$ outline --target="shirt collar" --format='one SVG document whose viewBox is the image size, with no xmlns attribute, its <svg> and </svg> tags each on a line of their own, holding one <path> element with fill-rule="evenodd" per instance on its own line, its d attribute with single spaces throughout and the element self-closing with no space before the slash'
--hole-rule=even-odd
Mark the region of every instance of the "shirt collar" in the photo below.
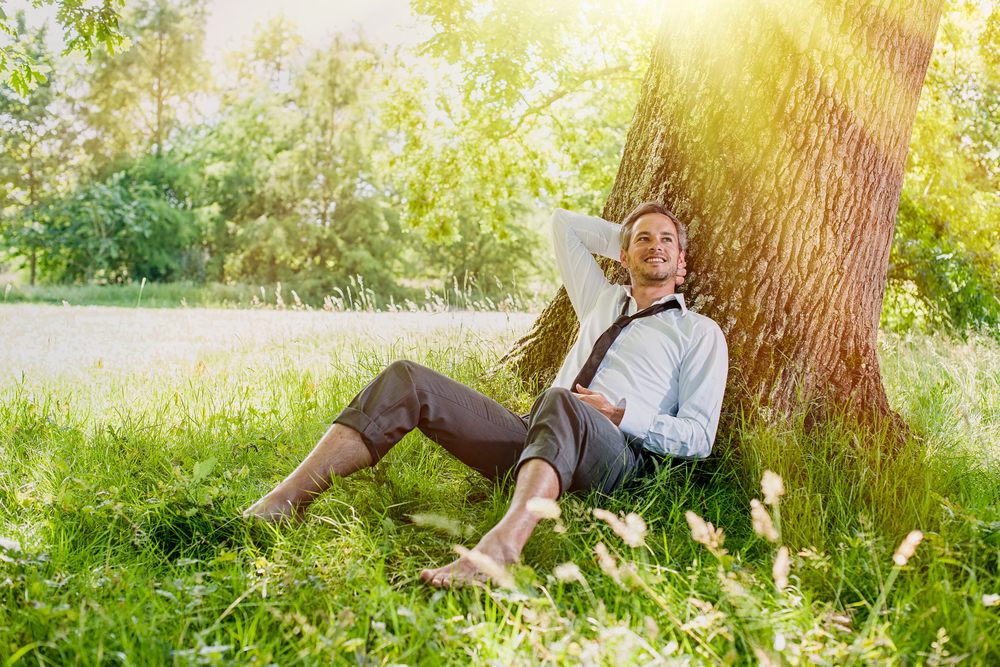
<svg viewBox="0 0 1000 667">
<path fill-rule="evenodd" d="M 680 316 L 683 316 L 687 314 L 687 308 L 684 299 L 684 295 L 681 293 L 674 293 L 674 294 L 666 296 L 653 302 L 653 305 L 673 299 L 677 301 L 680 306 Z M 632 294 L 631 285 L 623 285 L 625 293 L 631 302 L 630 311 L 635 312 L 632 308 L 636 307 Z"/>
</svg>

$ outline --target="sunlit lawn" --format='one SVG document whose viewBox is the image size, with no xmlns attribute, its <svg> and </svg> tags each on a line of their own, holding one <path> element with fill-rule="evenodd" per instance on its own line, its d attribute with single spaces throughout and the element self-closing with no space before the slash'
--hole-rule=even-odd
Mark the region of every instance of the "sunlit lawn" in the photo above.
<svg viewBox="0 0 1000 667">
<path fill-rule="evenodd" d="M 1000 658 L 1000 547 L 1000 345 L 981 338 L 965 343 L 921 336 L 883 339 L 883 373 L 892 401 L 919 437 L 895 456 L 880 455 L 869 437 L 832 424 L 816 430 L 727 420 L 713 461 L 664 469 L 638 486 L 607 497 L 595 494 L 566 497 L 559 521 L 545 521 L 529 543 L 513 589 L 434 591 L 418 582 L 419 568 L 449 561 L 456 543 L 468 546 L 503 513 L 510 486 L 495 487 L 465 470 L 416 433 L 405 439 L 378 468 L 337 483 L 299 527 L 275 531 L 238 520 L 239 512 L 296 465 L 348 399 L 392 358 L 411 357 L 479 388 L 518 411 L 532 398 L 505 374 L 489 372 L 498 356 L 532 322 L 529 314 L 383 314 L 74 308 L 10 305 L 0 308 L 0 615 L 0 660 L 8 664 L 612 664 L 818 663 L 996 664 Z M 779 591 L 771 573 L 777 547 L 754 534 L 748 509 L 766 467 L 782 475 L 786 492 L 779 503 L 781 542 L 791 547 L 788 587 Z M 649 528 L 642 546 L 632 549 L 590 510 L 595 507 L 640 514 Z M 690 510 L 724 530 L 726 555 L 695 543 L 684 515 Z M 905 567 L 893 565 L 893 551 L 912 528 L 926 535 Z"/>
</svg>

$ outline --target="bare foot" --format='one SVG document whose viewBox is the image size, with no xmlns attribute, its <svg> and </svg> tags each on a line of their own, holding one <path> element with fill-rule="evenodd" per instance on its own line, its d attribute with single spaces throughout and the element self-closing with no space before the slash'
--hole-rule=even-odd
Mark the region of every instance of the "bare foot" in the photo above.
<svg viewBox="0 0 1000 667">
<path fill-rule="evenodd" d="M 290 500 L 279 497 L 272 498 L 269 493 L 260 499 L 242 513 L 243 518 L 259 519 L 266 522 L 275 524 L 287 522 L 297 522 L 304 519 L 304 507 L 295 505 Z"/>
<path fill-rule="evenodd" d="M 492 579 L 496 584 L 507 587 L 513 586 L 513 579 L 506 568 L 517 561 L 519 555 L 501 539 L 488 533 L 472 550 L 456 547 L 460 555 L 458 559 L 447 565 L 439 568 L 422 570 L 420 575 L 423 580 L 436 587 L 455 587 L 465 585 L 482 585 Z"/>
</svg>

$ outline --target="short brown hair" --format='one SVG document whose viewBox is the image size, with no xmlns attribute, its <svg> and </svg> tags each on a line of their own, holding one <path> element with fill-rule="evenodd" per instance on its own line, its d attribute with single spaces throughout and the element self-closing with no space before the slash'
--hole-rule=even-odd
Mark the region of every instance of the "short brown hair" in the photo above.
<svg viewBox="0 0 1000 667">
<path fill-rule="evenodd" d="M 632 231 L 635 222 L 641 217 L 650 213 L 655 213 L 665 216 L 675 224 L 680 250 L 686 253 L 687 245 L 687 230 L 685 225 L 677 219 L 675 215 L 661 203 L 656 201 L 649 201 L 638 204 L 622 221 L 620 231 L 621 237 L 620 244 L 622 250 L 627 250 L 630 244 Z"/>
</svg>

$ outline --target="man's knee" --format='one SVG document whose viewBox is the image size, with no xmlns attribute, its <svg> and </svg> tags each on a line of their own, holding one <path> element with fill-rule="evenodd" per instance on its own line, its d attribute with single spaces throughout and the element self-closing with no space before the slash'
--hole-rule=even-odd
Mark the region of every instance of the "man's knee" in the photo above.
<svg viewBox="0 0 1000 667">
<path fill-rule="evenodd" d="M 569 389 L 558 387 L 549 387 L 540 394 L 537 399 L 533 408 L 533 412 L 543 408 L 550 409 L 560 406 L 568 406 L 573 407 L 578 400 Z"/>
<path fill-rule="evenodd" d="M 420 385 L 422 379 L 430 369 L 415 362 L 404 359 L 392 362 L 385 368 L 381 375 L 385 377 L 389 377 L 394 378 L 408 385 L 416 387 Z"/>
</svg>

